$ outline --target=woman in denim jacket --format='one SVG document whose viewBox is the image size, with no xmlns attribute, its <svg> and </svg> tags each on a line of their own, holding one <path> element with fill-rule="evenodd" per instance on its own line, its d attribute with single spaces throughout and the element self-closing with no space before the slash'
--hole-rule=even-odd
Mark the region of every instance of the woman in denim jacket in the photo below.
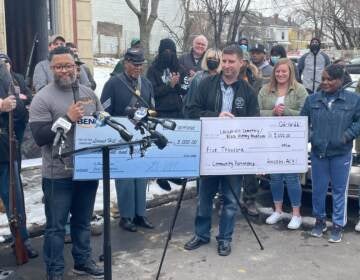
<svg viewBox="0 0 360 280">
<path fill-rule="evenodd" d="M 342 232 L 347 220 L 347 194 L 352 161 L 352 154 L 353 140 L 360 135 L 360 97 L 356 94 L 342 89 L 342 83 L 344 76 L 344 67 L 334 64 L 326 67 L 322 74 L 321 86 L 321 90 L 315 94 L 308 96 L 300 115 L 308 116 L 310 128 L 310 139 L 312 148 L 311 152 L 312 182 L 313 189 L 312 196 L 313 213 L 316 219 L 315 225 L 310 234 L 315 237 L 321 237 L 327 229 L 325 204 L 329 183 L 331 183 L 333 208 L 332 220 L 333 224 L 329 242 L 340 242 L 342 239 Z"/>
<path fill-rule="evenodd" d="M 271 78 L 270 83 L 266 85 L 261 89 L 258 97 L 258 101 L 260 108 L 260 112 L 261 116 L 298 116 L 307 96 L 307 92 L 305 88 L 296 81 L 293 63 L 288 58 L 283 58 L 278 60 L 274 67 Z M 293 211 L 292 218 L 288 226 L 289 229 L 298 229 L 302 223 L 300 211 L 301 199 L 301 187 L 299 174 L 289 173 L 291 174 L 270 174 L 271 179 L 270 183 L 275 209 L 272 215 L 266 219 L 266 224 L 275 224 L 283 218 L 282 208 L 284 192 L 284 182 L 285 180 Z"/>
</svg>

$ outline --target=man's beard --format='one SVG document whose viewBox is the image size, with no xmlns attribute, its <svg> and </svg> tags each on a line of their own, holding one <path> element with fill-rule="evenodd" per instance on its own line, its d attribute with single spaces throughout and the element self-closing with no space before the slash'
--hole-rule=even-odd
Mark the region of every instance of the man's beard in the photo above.
<svg viewBox="0 0 360 280">
<path fill-rule="evenodd" d="M 76 81 L 76 79 L 75 75 L 67 76 L 66 78 L 62 78 L 56 75 L 54 75 L 54 81 L 57 86 L 63 89 L 67 89 L 71 88 L 72 84 Z"/>
</svg>

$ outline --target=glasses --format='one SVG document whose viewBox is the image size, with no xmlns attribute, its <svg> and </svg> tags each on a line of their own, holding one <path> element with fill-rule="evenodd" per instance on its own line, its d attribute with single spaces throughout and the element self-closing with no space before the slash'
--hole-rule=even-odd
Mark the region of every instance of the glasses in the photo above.
<svg viewBox="0 0 360 280">
<path fill-rule="evenodd" d="M 53 70 L 54 70 L 58 72 L 62 71 L 63 70 L 69 71 L 74 69 L 75 65 L 76 64 L 67 64 L 63 65 L 55 65 L 51 66 Z"/>
</svg>

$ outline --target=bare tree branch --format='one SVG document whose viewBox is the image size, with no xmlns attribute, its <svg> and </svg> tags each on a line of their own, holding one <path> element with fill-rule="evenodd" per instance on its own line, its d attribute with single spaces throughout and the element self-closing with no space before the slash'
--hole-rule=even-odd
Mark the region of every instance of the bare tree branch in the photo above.
<svg viewBox="0 0 360 280">
<path fill-rule="evenodd" d="M 139 16 L 141 15 L 139 10 L 134 6 L 131 0 L 125 0 L 129 8 L 135 13 L 137 17 L 141 17 Z"/>
</svg>

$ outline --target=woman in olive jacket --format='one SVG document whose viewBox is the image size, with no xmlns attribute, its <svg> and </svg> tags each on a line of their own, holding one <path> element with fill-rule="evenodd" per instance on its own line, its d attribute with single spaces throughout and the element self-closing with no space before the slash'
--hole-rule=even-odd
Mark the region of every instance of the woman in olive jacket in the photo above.
<svg viewBox="0 0 360 280">
<path fill-rule="evenodd" d="M 296 81 L 293 63 L 288 58 L 281 58 L 275 65 L 272 73 L 270 82 L 261 89 L 258 96 L 258 100 L 261 116 L 298 116 L 307 96 L 307 92 L 305 88 Z M 302 222 L 300 213 L 301 197 L 301 192 L 300 178 L 299 174 L 291 173 L 293 174 L 270 174 L 271 179 L 270 183 L 275 209 L 272 215 L 266 219 L 266 224 L 275 224 L 283 218 L 282 208 L 284 191 L 284 182 L 285 180 L 293 211 L 292 218 L 288 226 L 289 229 L 298 229 Z"/>
</svg>

